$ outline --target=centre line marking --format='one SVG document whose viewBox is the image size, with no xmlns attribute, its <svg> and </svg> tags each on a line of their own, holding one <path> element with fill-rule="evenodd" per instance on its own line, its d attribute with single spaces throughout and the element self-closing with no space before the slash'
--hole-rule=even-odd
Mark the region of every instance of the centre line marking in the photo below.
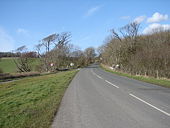
<svg viewBox="0 0 170 128">
<path fill-rule="evenodd" d="M 97 78 L 104 79 L 98 75 L 95 76 L 99 77 Z"/>
<path fill-rule="evenodd" d="M 160 109 L 149 103 L 143 100 L 136 96 L 132 94 L 128 94 L 131 96 L 135 98 L 144 103 L 157 110 L 163 113 L 168 116 L 170 116 L 170 114 Z"/>
<path fill-rule="evenodd" d="M 119 88 L 119 87 L 106 80 L 104 81 L 106 82 L 117 88 Z"/>
</svg>

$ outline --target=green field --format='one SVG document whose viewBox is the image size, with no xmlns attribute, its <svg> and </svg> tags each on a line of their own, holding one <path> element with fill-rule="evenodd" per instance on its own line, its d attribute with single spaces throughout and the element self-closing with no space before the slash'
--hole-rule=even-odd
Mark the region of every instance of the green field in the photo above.
<svg viewBox="0 0 170 128">
<path fill-rule="evenodd" d="M 100 67 L 106 71 L 113 73 L 118 75 L 123 76 L 134 79 L 150 83 L 166 87 L 170 87 L 170 80 L 166 79 L 158 79 L 151 77 L 139 76 L 131 75 L 129 74 L 116 71 L 114 71 L 110 69 L 106 66 L 101 64 Z"/>
<path fill-rule="evenodd" d="M 17 70 L 17 68 L 14 62 L 13 58 L 1 58 L 0 63 L 0 70 L 1 68 L 3 72 L 6 73 L 8 72 L 9 73 L 18 71 Z"/>
<path fill-rule="evenodd" d="M 60 72 L 60 73 L 41 76 L 34 77 L 30 78 L 26 78 L 19 80 L 2 84 L 0 84 L 0 127 L 3 128 L 36 128 L 46 128 L 50 127 L 51 124 L 55 114 L 56 113 L 64 93 L 69 83 L 77 72 L 77 71 L 73 70 L 75 71 Z"/>
<path fill-rule="evenodd" d="M 1 58 L 0 63 L 0 69 L 2 69 L 3 73 L 13 73 L 17 72 L 17 68 L 14 62 L 14 58 L 10 57 L 5 57 L 7 58 Z M 31 61 L 31 66 L 33 70 L 34 72 L 35 70 L 36 65 L 38 65 L 40 61 L 36 58 L 32 58 Z"/>
</svg>

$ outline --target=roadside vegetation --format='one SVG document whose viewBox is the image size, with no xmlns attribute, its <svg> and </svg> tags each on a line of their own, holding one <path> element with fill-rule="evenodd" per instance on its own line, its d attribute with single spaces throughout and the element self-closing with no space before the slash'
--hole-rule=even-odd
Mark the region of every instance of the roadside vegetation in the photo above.
<svg viewBox="0 0 170 128">
<path fill-rule="evenodd" d="M 95 53 L 95 49 L 92 47 L 87 48 L 83 51 L 78 47 L 70 43 L 71 38 L 71 34 L 68 32 L 64 32 L 62 33 L 54 34 L 48 35 L 50 36 L 45 37 L 39 41 L 39 44 L 35 45 L 35 50 L 29 51 L 25 45 L 22 46 L 17 48 L 17 49 L 12 52 L 0 52 L 0 73 L 21 72 L 30 72 L 34 71 L 41 72 L 53 72 L 75 68 L 78 68 L 86 66 L 89 64 L 94 62 Z"/>
<path fill-rule="evenodd" d="M 72 71 L 61 72 L 54 74 L 47 75 L 21 79 L 16 81 L 4 83 L 0 84 L 0 127 L 7 128 L 27 128 L 25 127 L 34 128 L 46 128 L 50 127 L 52 121 L 56 113 L 64 93 L 70 82 L 77 72 L 76 70 L 72 70 Z"/>
<path fill-rule="evenodd" d="M 150 83 L 166 87 L 169 87 L 170 89 L 170 79 L 159 79 L 152 77 L 142 76 L 140 75 L 136 76 L 138 75 L 134 75 L 126 73 L 116 70 L 110 69 L 111 68 L 105 65 L 101 64 L 100 67 L 105 70 L 105 71 L 110 72 L 117 75 L 123 76 L 134 79 Z"/>
<path fill-rule="evenodd" d="M 95 55 L 95 50 L 92 46 L 82 51 L 78 47 L 70 44 L 71 34 L 67 32 L 63 32 L 65 33 L 52 34 L 40 40 L 33 51 L 29 51 L 25 45 L 18 48 L 12 52 L 0 52 L 0 116 L 0 127 L 5 128 L 27 128 L 25 127 L 34 128 L 48 128 L 51 124 L 56 113 L 64 93 L 70 82 L 77 72 L 77 69 L 88 65 L 94 62 Z"/>
<path fill-rule="evenodd" d="M 115 70 L 129 74 L 139 76 L 143 76 L 150 77 L 151 80 L 152 78 L 153 77 L 159 79 L 162 78 L 170 79 L 170 31 L 167 31 L 160 29 L 155 30 L 151 33 L 145 35 L 141 34 L 139 34 L 139 30 L 140 26 L 138 23 L 134 22 L 124 26 L 117 31 L 114 29 L 111 30 L 111 36 L 110 36 L 106 39 L 104 44 L 100 47 L 98 49 L 100 56 L 100 62 L 110 67 Z M 156 79 L 155 80 L 152 81 L 156 81 Z"/>
<path fill-rule="evenodd" d="M 70 43 L 71 35 L 69 32 L 62 32 L 64 33 L 52 34 L 40 40 L 39 42 L 32 51 L 28 50 L 26 46 L 24 45 L 18 48 L 12 52 L 0 52 L 0 82 L 2 82 L 6 81 L 20 78 L 30 76 L 40 75 L 46 73 L 55 73 L 61 71 L 65 71 L 67 70 L 80 68 L 89 65 L 89 64 L 94 62 L 95 55 L 95 49 L 92 47 L 87 48 L 83 51 L 79 48 Z"/>
</svg>

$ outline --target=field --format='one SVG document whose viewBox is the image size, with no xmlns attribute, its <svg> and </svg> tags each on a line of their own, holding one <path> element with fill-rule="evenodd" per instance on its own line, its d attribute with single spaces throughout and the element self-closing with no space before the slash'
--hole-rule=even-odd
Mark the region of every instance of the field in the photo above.
<svg viewBox="0 0 170 128">
<path fill-rule="evenodd" d="M 110 69 L 106 66 L 102 64 L 99 66 L 106 71 L 113 73 L 118 75 L 123 76 L 134 79 L 150 83 L 166 87 L 170 87 L 170 80 L 168 79 L 158 79 L 151 77 L 139 76 L 131 75 L 129 74 L 116 71 L 114 71 Z"/>
<path fill-rule="evenodd" d="M 3 128 L 27 128 L 25 127 L 34 128 L 46 128 L 50 127 L 52 121 L 54 116 L 56 113 L 64 93 L 70 82 L 74 76 L 77 72 L 77 71 L 73 70 L 75 71 L 60 72 L 60 73 L 34 77 L 21 79 L 16 81 L 0 84 L 0 127 Z"/>
<path fill-rule="evenodd" d="M 4 73 L 8 73 L 7 72 L 9 73 L 18 71 L 17 70 L 17 68 L 13 60 L 13 58 L 1 58 L 0 63 L 0 69 L 2 69 Z"/>
<path fill-rule="evenodd" d="M 17 68 L 14 62 L 14 58 L 10 57 L 5 57 L 7 58 L 1 58 L 0 63 L 0 69 L 2 69 L 3 73 L 13 73 L 17 72 Z M 36 65 L 38 65 L 39 61 L 39 60 L 34 58 L 33 58 L 31 62 L 31 65 L 33 69 L 34 72 L 35 70 Z"/>
</svg>

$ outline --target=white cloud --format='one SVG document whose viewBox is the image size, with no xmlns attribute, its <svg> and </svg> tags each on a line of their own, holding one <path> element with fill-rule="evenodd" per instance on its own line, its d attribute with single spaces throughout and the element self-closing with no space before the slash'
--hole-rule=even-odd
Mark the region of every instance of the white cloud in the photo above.
<svg viewBox="0 0 170 128">
<path fill-rule="evenodd" d="M 166 14 L 164 15 L 157 12 L 153 14 L 151 18 L 150 16 L 147 20 L 148 23 L 159 22 L 165 20 L 169 19 L 168 18 L 168 15 Z"/>
<path fill-rule="evenodd" d="M 29 36 L 29 32 L 25 29 L 21 28 L 18 28 L 17 31 L 18 34 L 22 35 Z"/>
<path fill-rule="evenodd" d="M 10 51 L 14 49 L 14 42 L 15 42 L 13 38 L 8 34 L 7 33 L 4 29 L 0 28 L 0 50 L 1 52 L 5 52 Z"/>
<path fill-rule="evenodd" d="M 150 25 L 143 30 L 143 34 L 151 34 L 155 32 L 163 31 L 170 30 L 170 24 L 165 24 L 161 25 L 163 24 L 154 23 Z"/>
<path fill-rule="evenodd" d="M 130 16 L 124 16 L 120 17 L 121 19 L 126 20 L 130 19 Z"/>
<path fill-rule="evenodd" d="M 134 20 L 134 22 L 139 23 L 143 22 L 145 20 L 146 16 L 138 16 L 140 17 L 136 17 Z"/>
<path fill-rule="evenodd" d="M 91 16 L 92 15 L 96 12 L 102 7 L 100 6 L 96 6 L 91 8 L 86 12 L 85 17 Z"/>
</svg>

